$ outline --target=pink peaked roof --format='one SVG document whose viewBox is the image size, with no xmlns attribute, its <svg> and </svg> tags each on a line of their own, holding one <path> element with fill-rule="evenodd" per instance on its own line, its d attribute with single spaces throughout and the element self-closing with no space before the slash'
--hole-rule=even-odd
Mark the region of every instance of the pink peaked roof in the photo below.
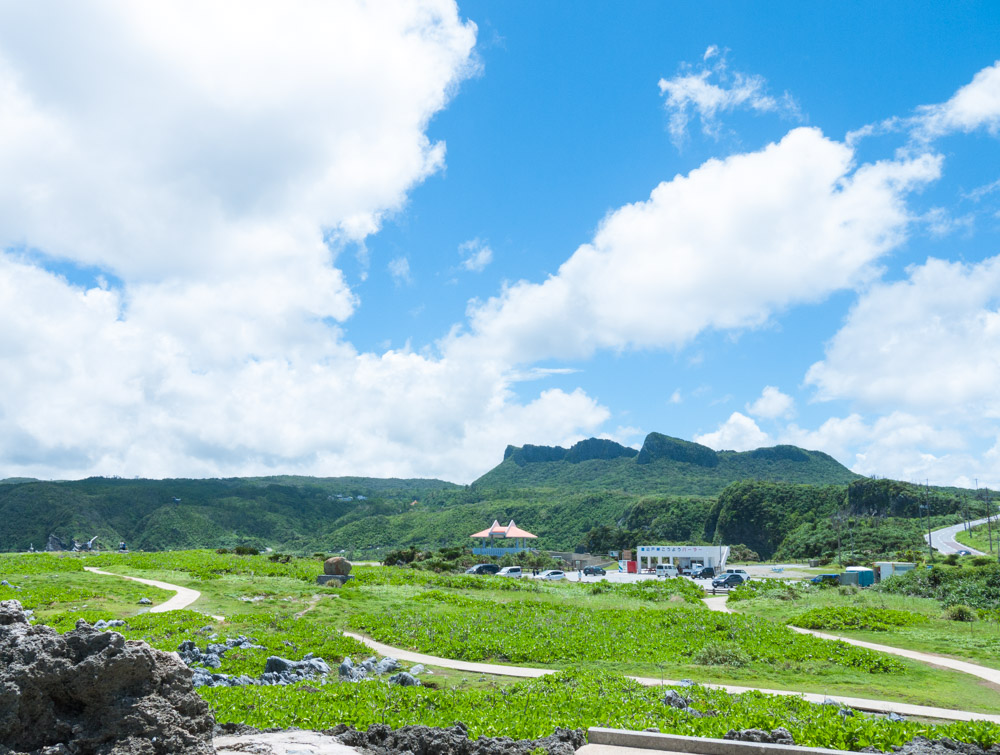
<svg viewBox="0 0 1000 755">
<path fill-rule="evenodd" d="M 518 527 L 512 519 L 506 527 L 499 524 L 498 520 L 494 520 L 493 524 L 488 528 L 469 537 L 476 538 L 492 538 L 496 537 L 509 538 L 537 538 L 537 536 Z"/>
</svg>

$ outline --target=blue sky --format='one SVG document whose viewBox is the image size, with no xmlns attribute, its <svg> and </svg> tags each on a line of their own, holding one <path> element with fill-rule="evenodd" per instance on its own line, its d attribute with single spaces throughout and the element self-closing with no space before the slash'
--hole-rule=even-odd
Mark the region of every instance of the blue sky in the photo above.
<svg viewBox="0 0 1000 755">
<path fill-rule="evenodd" d="M 827 451 L 858 472 L 947 485 L 1000 482 L 1000 332 L 996 283 L 1000 283 L 1000 11 L 992 3 L 772 3 L 765 6 L 643 3 L 469 3 L 430 1 L 375 5 L 291 3 L 283 13 L 264 3 L 82 4 L 70 15 L 54 4 L 0 5 L 0 286 L 0 476 L 219 476 L 280 473 L 432 476 L 467 483 L 499 461 L 506 443 L 564 443 L 597 434 L 636 446 L 652 430 L 735 450 L 786 442 Z"/>
</svg>

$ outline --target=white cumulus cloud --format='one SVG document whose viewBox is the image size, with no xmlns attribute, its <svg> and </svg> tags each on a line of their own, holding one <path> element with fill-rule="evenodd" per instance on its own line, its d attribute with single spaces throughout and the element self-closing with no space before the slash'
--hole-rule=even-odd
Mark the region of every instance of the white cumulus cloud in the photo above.
<svg viewBox="0 0 1000 755">
<path fill-rule="evenodd" d="M 766 386 L 763 390 L 761 396 L 752 403 L 746 406 L 748 413 L 754 416 L 766 419 L 772 419 L 790 416 L 794 409 L 794 398 L 782 392 L 776 386 Z"/>
<path fill-rule="evenodd" d="M 754 420 L 739 412 L 733 412 L 729 418 L 714 432 L 698 435 L 694 437 L 695 442 L 708 446 L 716 450 L 724 450 L 745 451 L 767 446 L 771 444 L 771 440 L 767 433 L 761 430 Z"/>
<path fill-rule="evenodd" d="M 982 127 L 994 135 L 1000 133 L 1000 60 L 976 73 L 971 82 L 962 87 L 947 102 L 920 107 L 916 116 L 911 122 L 915 128 L 915 134 L 922 139 L 931 139 L 955 132 L 970 132 Z"/>
<path fill-rule="evenodd" d="M 470 349 L 509 362 L 530 362 L 550 358 L 584 358 L 598 349 L 680 347 L 707 329 L 736 330 L 761 326 L 775 313 L 797 303 L 817 301 L 839 289 L 857 285 L 873 277 L 879 257 L 903 241 L 912 218 L 904 200 L 909 191 L 939 176 L 940 159 L 934 155 L 855 166 L 853 150 L 811 128 L 800 128 L 760 151 L 709 161 L 690 173 L 659 184 L 647 200 L 621 207 L 607 215 L 592 242 L 579 247 L 560 269 L 541 284 L 523 281 L 507 286 L 500 295 L 469 307 L 470 332 L 451 336 L 447 349 Z"/>
<path fill-rule="evenodd" d="M 334 323 L 348 319 L 360 302 L 335 264 L 336 252 L 348 241 L 361 242 L 405 204 L 409 190 L 444 165 L 445 144 L 428 139 L 425 128 L 474 68 L 475 27 L 447 0 L 321 3 L 301 0 L 276 5 L 259 0 L 155 3 L 108 2 L 67 4 L 43 1 L 0 6 L 0 389 L 0 476 L 72 477 L 99 474 L 162 476 L 225 476 L 274 472 L 432 476 L 469 481 L 496 462 L 508 440 L 533 427 L 532 442 L 567 443 L 597 431 L 609 412 L 581 391 L 548 390 L 524 401 L 516 397 L 505 365 L 467 362 L 400 351 L 358 353 Z M 108 272 L 116 288 L 76 284 L 45 269 L 53 260 Z"/>
</svg>

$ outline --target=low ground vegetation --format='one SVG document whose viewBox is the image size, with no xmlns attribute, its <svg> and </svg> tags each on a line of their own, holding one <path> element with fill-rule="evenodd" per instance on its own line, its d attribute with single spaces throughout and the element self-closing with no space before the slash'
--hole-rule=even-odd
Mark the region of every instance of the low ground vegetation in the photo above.
<svg viewBox="0 0 1000 755">
<path fill-rule="evenodd" d="M 718 737 L 732 728 L 789 728 L 798 743 L 857 750 L 869 745 L 886 751 L 918 734 L 988 744 L 1000 741 L 1000 726 L 964 722 L 942 727 L 856 715 L 845 717 L 836 706 L 809 705 L 798 698 L 757 694 L 731 695 L 697 685 L 674 688 L 691 702 L 688 710 L 664 704 L 664 688 L 642 686 L 622 676 L 622 671 L 659 677 L 738 682 L 860 696 L 889 696 L 909 701 L 991 711 L 1000 710 L 1000 697 L 956 674 L 797 634 L 763 617 L 715 614 L 695 604 L 697 587 L 684 580 L 652 581 L 640 585 L 566 584 L 442 573 L 409 568 L 354 567 L 356 578 L 340 589 L 316 586 L 322 557 L 282 559 L 201 551 L 154 554 L 0 556 L 0 577 L 20 588 L 13 597 L 35 607 L 36 618 L 64 632 L 79 620 L 125 620 L 115 631 L 170 651 L 189 639 L 202 648 L 211 638 L 244 635 L 263 647 L 227 651 L 217 672 L 258 676 L 269 654 L 299 660 L 310 652 L 334 665 L 345 657 L 362 658 L 371 653 L 340 630 L 355 627 L 393 643 L 407 644 L 444 656 L 492 659 L 551 666 L 565 671 L 536 680 L 519 682 L 443 670 L 421 676 L 423 686 L 409 689 L 377 682 L 353 684 L 323 678 L 285 687 L 198 688 L 220 722 L 326 729 L 341 722 L 363 728 L 373 723 L 446 725 L 462 720 L 472 735 L 543 736 L 558 726 L 573 728 L 603 725 Z M 144 614 L 136 599 L 141 592 L 159 602 L 167 596 L 144 586 L 82 571 L 82 564 L 194 586 L 204 594 L 195 611 Z M 733 606 L 783 606 L 788 614 L 805 612 L 808 600 L 857 601 L 860 595 L 784 586 L 774 580 L 733 591 L 749 596 Z M 876 607 L 900 610 L 906 600 L 933 625 L 942 610 L 937 601 L 863 592 L 886 603 Z M 892 632 L 919 631 L 918 625 L 892 628 Z M 204 614 L 226 614 L 224 624 Z"/>
</svg>

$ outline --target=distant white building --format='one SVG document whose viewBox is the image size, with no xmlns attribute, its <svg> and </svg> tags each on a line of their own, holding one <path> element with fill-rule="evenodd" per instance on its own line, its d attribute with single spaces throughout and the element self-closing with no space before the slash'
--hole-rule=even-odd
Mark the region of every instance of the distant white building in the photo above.
<svg viewBox="0 0 1000 755">
<path fill-rule="evenodd" d="M 694 563 L 714 567 L 717 571 L 724 568 L 731 548 L 723 545 L 702 546 L 682 545 L 659 545 L 657 546 L 639 546 L 637 550 L 639 570 L 654 569 L 656 564 L 668 563 L 679 568 L 688 568 Z"/>
</svg>

